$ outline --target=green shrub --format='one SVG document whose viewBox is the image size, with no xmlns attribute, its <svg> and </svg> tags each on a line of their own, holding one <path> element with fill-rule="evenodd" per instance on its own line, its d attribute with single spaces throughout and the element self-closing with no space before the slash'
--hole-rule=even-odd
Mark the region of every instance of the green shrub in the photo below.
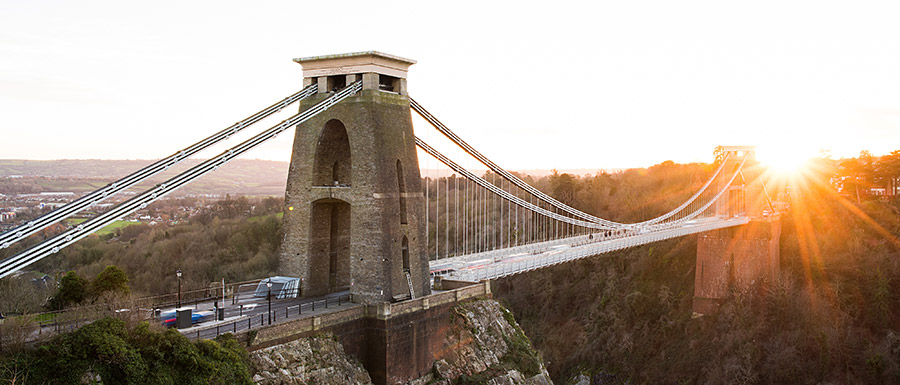
<svg viewBox="0 0 900 385">
<path fill-rule="evenodd" d="M 66 384 L 77 383 L 87 374 L 99 375 L 103 384 L 251 384 L 247 353 L 230 333 L 213 340 L 192 342 L 175 330 L 154 331 L 146 321 L 129 330 L 123 321 L 112 318 L 104 318 L 83 327 L 74 332 L 58 336 L 48 343 L 34 350 L 3 358 L 0 364 L 0 380 L 26 384 Z"/>
</svg>

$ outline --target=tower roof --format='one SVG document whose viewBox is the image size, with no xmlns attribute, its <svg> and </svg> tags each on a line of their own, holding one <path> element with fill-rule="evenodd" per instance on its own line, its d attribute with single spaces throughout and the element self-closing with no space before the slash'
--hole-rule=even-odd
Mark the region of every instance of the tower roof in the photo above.
<svg viewBox="0 0 900 385">
<path fill-rule="evenodd" d="M 307 57 L 292 59 L 303 67 L 303 77 L 313 77 L 372 72 L 401 78 L 405 78 L 409 67 L 417 61 L 376 51 L 359 52 Z"/>
</svg>

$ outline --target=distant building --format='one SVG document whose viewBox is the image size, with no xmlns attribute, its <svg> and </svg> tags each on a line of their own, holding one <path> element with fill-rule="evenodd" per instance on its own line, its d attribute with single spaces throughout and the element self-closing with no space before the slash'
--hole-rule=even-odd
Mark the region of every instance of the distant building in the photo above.
<svg viewBox="0 0 900 385">
<path fill-rule="evenodd" d="M 9 222 L 15 219 L 16 217 L 16 213 L 14 212 L 0 212 L 0 222 Z"/>
<path fill-rule="evenodd" d="M 40 195 L 43 196 L 64 197 L 71 197 L 75 196 L 75 192 L 41 192 Z"/>
</svg>

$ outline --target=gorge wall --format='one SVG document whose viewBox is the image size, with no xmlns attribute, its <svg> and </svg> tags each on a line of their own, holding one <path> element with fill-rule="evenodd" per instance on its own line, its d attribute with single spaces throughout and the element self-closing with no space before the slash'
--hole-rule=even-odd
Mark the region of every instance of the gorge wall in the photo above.
<svg viewBox="0 0 900 385">
<path fill-rule="evenodd" d="M 456 305 L 447 313 L 449 327 L 443 331 L 444 337 L 439 347 L 435 350 L 431 373 L 408 382 L 409 385 L 440 384 L 544 385 L 552 383 L 543 363 L 511 313 L 494 300 L 487 299 L 467 302 Z M 345 352 L 341 342 L 332 334 L 325 333 L 251 352 L 251 362 L 254 382 L 261 384 L 373 384 L 372 380 L 358 358 Z"/>
</svg>

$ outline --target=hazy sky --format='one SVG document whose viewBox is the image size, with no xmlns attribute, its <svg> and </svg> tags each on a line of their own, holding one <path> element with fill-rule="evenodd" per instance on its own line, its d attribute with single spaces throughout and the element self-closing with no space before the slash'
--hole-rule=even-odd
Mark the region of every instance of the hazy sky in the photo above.
<svg viewBox="0 0 900 385">
<path fill-rule="evenodd" d="M 890 2 L 728 2 L 718 1 L 512 2 L 258 1 L 0 1 L 0 158 L 55 159 L 61 158 L 148 159 L 166 156 L 298 90 L 301 83 L 301 68 L 291 58 L 374 49 L 419 61 L 409 72 L 409 93 L 451 128 L 498 163 L 510 169 L 563 168 L 607 168 L 647 166 L 669 159 L 679 162 L 712 160 L 713 147 L 720 144 L 761 145 L 810 152 L 828 148 L 836 157 L 854 155 L 864 148 L 880 154 L 900 148 L 900 8 Z M 291 133 L 244 157 L 289 160 Z"/>
</svg>

